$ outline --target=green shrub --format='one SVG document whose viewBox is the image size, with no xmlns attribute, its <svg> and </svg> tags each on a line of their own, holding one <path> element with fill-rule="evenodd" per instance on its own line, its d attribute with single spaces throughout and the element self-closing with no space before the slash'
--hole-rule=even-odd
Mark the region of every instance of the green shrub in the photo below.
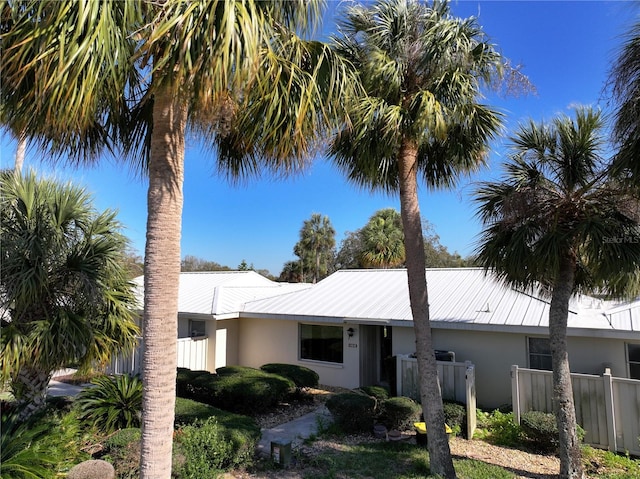
<svg viewBox="0 0 640 479">
<path fill-rule="evenodd" d="M 180 477 L 198 479 L 204 477 L 216 477 L 218 473 L 226 469 L 241 466 L 246 467 L 251 460 L 255 446 L 255 440 L 242 434 L 232 434 L 213 417 L 202 422 L 198 421 L 192 425 L 183 427 L 178 436 L 180 453 L 185 457 L 180 472 Z"/>
<path fill-rule="evenodd" d="M 117 431 L 104 442 L 104 454 L 101 458 L 113 464 L 117 479 L 132 479 L 139 478 L 140 474 L 139 467 L 141 447 L 141 430 L 138 428 L 130 428 Z"/>
<path fill-rule="evenodd" d="M 298 388 L 314 388 L 318 386 L 319 382 L 319 375 L 314 371 L 306 367 L 297 365 L 277 363 L 264 364 L 260 369 L 266 372 L 279 375 L 292 380 Z"/>
<path fill-rule="evenodd" d="M 275 406 L 285 398 L 289 393 L 295 389 L 295 384 L 290 380 L 278 375 L 268 373 L 258 369 L 233 366 L 218 369 L 218 374 L 203 373 L 190 377 L 188 373 L 183 372 L 178 380 L 179 390 L 183 392 L 183 397 L 214 406 L 224 410 L 242 414 L 253 414 Z"/>
<path fill-rule="evenodd" d="M 259 369 L 243 366 L 226 366 L 215 369 L 218 376 L 227 376 L 231 375 L 240 376 L 253 376 L 260 375 L 260 371 Z"/>
<path fill-rule="evenodd" d="M 290 380 L 277 375 L 255 370 L 259 373 L 254 375 L 243 373 L 217 376 L 214 381 L 212 405 L 228 411 L 244 414 L 254 414 L 275 406 L 280 402 L 295 388 L 295 384 Z"/>
<path fill-rule="evenodd" d="M 175 420 L 176 426 L 186 425 L 190 425 L 197 421 L 203 422 L 211 417 L 215 417 L 220 425 L 224 426 L 227 430 L 229 435 L 239 434 L 255 441 L 259 439 L 260 435 L 260 428 L 252 418 L 222 410 L 206 404 L 183 398 L 176 398 Z"/>
<path fill-rule="evenodd" d="M 94 424 L 102 432 L 109 433 L 119 429 L 138 427 L 141 421 L 142 399 L 142 382 L 136 376 L 120 375 L 112 379 L 107 376 L 102 376 L 92 380 L 93 387 L 89 387 L 81 391 L 77 399 L 77 404 L 82 414 L 82 420 L 89 424 Z"/>
<path fill-rule="evenodd" d="M 205 375 L 210 375 L 210 373 L 206 371 L 198 371 L 200 370 L 193 371 L 189 369 L 185 368 L 177 368 L 176 387 L 176 395 L 179 397 L 190 397 L 193 393 L 190 386 L 191 384 L 197 377 Z"/>
<path fill-rule="evenodd" d="M 394 397 L 382 402 L 382 413 L 379 420 L 389 429 L 405 430 L 413 427 L 413 424 L 419 420 L 422 409 L 420 405 L 412 399 L 407 397 Z"/>
<path fill-rule="evenodd" d="M 505 413 L 499 411 L 501 410 L 495 410 L 487 419 L 488 438 L 491 443 L 498 445 L 517 447 L 522 444 L 523 432 L 521 426 L 514 421 L 513 412 Z"/>
<path fill-rule="evenodd" d="M 445 422 L 453 431 L 456 435 L 461 433 L 466 427 L 466 406 L 460 403 L 454 402 L 444 402 L 443 406 L 445 418 Z"/>
<path fill-rule="evenodd" d="M 557 449 L 559 442 L 559 436 L 555 416 L 551 413 L 546 413 L 538 411 L 529 411 L 521 414 L 521 427 L 528 441 L 537 449 L 545 451 L 551 451 Z"/>
<path fill-rule="evenodd" d="M 338 426 L 345 432 L 364 432 L 372 429 L 376 412 L 376 400 L 370 396 L 354 393 L 340 393 L 332 397 L 326 402 L 326 406 L 332 414 Z"/>
<path fill-rule="evenodd" d="M 56 462 L 53 456 L 39 447 L 39 443 L 46 435 L 48 431 L 48 425 L 44 423 L 31 423 L 18 421 L 16 415 L 12 416 L 3 416 L 0 425 L 2 433 L 0 441 L 0 476 L 4 479 L 21 479 L 27 477 L 48 477 L 51 473 L 51 467 Z"/>
<path fill-rule="evenodd" d="M 379 386 L 363 386 L 358 389 L 358 391 L 362 391 L 363 393 L 375 398 L 377 401 L 381 402 L 389 399 L 389 389 Z"/>
</svg>

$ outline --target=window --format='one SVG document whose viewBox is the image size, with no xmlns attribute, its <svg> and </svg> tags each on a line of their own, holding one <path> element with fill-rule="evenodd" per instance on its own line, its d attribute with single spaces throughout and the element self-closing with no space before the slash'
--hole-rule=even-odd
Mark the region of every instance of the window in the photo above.
<svg viewBox="0 0 640 479">
<path fill-rule="evenodd" d="M 334 326 L 314 325 L 300 324 L 300 358 L 303 359 L 337 363 L 343 363 L 343 326 Z"/>
<path fill-rule="evenodd" d="M 543 370 L 552 370 L 552 364 L 549 338 L 528 338 L 529 368 Z"/>
<path fill-rule="evenodd" d="M 189 325 L 190 327 L 189 331 L 190 337 L 197 337 L 206 336 L 206 322 L 202 321 L 190 320 Z"/>
<path fill-rule="evenodd" d="M 629 369 L 629 379 L 640 379 L 640 344 L 627 344 L 627 349 Z"/>
</svg>

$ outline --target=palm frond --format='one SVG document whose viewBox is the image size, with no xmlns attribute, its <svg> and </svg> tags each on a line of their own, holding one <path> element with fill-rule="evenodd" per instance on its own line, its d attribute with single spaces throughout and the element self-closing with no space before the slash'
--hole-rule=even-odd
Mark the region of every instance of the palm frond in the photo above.
<svg viewBox="0 0 640 479">
<path fill-rule="evenodd" d="M 477 214 L 485 226 L 477 247 L 477 257 L 480 264 L 495 271 L 507 281 L 519 287 L 531 287 L 536 284 L 552 287 L 564 257 L 575 258 L 575 291 L 607 293 L 618 296 L 637 293 L 640 265 L 640 224 L 633 208 L 625 206 L 638 201 L 630 196 L 631 190 L 621 188 L 608 162 L 603 159 L 604 143 L 602 139 L 603 122 L 599 112 L 587 109 L 577 109 L 574 119 L 561 115 L 549 124 L 529 124 L 520 128 L 513 139 L 512 154 L 500 181 L 482 183 L 476 190 Z"/>
</svg>

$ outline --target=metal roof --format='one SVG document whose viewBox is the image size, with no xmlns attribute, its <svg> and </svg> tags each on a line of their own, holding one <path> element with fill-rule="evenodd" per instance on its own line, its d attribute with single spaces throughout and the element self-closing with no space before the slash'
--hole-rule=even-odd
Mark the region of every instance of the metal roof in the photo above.
<svg viewBox="0 0 640 479">
<path fill-rule="evenodd" d="M 289 295 L 247 302 L 244 306 L 243 316 L 264 317 L 302 317 L 308 320 L 370 323 L 411 324 L 412 318 L 409 301 L 406 269 L 371 270 L 340 270 L 308 289 Z M 432 326 L 436 328 L 453 328 L 512 331 L 548 328 L 549 301 L 534 292 L 530 293 L 515 290 L 481 268 L 426 269 Z M 571 301 L 569 319 L 570 334 L 596 335 L 604 331 L 626 334 L 640 331 L 640 301 L 606 309 L 603 302 L 590 297 L 577 297 Z"/>
<path fill-rule="evenodd" d="M 215 316 L 228 315 L 236 316 L 241 309 L 244 302 L 300 290 L 311 286 L 307 284 L 295 284 L 274 282 L 253 271 L 217 271 L 215 272 L 184 272 L 180 273 L 178 309 L 179 314 L 195 314 Z M 143 304 L 144 288 L 143 276 L 134 279 L 137 286 L 137 296 L 141 305 Z"/>
</svg>

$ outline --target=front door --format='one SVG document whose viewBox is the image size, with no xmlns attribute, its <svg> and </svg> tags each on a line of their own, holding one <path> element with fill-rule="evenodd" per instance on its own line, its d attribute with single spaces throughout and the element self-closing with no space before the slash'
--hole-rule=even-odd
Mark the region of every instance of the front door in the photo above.
<svg viewBox="0 0 640 479">
<path fill-rule="evenodd" d="M 378 385 L 380 381 L 380 343 L 378 330 L 378 326 L 360 325 L 359 327 L 360 365 L 360 386 Z"/>
</svg>

